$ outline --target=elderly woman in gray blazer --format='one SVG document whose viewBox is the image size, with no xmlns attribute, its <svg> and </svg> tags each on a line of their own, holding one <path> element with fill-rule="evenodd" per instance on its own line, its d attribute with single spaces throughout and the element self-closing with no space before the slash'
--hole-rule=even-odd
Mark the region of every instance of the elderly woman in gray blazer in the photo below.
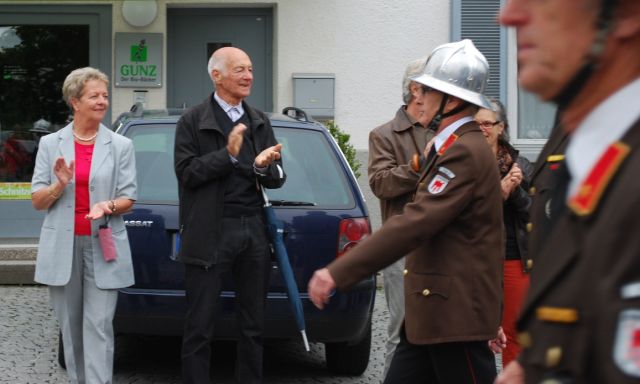
<svg viewBox="0 0 640 384">
<path fill-rule="evenodd" d="M 116 134 L 100 123 L 109 107 L 107 75 L 96 69 L 88 67 L 72 71 L 64 81 L 62 89 L 64 99 L 73 111 L 74 120 L 62 129 L 41 139 L 32 181 L 32 203 L 35 209 L 47 211 L 41 230 L 36 266 L 35 281 L 49 286 L 51 301 L 59 323 L 65 347 L 65 360 L 69 377 L 72 383 L 112 383 L 114 339 L 112 323 L 119 288 L 130 286 L 135 282 L 127 234 L 121 215 L 131 209 L 137 194 L 136 173 L 133 143 L 129 139 Z M 110 238 L 115 246 L 115 259 L 109 261 L 103 252 L 98 236 L 99 226 L 107 223 L 112 232 Z"/>
</svg>

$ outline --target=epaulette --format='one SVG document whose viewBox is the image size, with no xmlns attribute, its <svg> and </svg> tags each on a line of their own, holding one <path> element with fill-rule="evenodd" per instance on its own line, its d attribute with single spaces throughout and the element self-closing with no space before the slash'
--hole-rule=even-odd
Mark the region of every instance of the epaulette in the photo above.
<svg viewBox="0 0 640 384">
<path fill-rule="evenodd" d="M 558 169 L 561 163 L 565 158 L 565 154 L 552 154 L 547 157 L 546 161 L 549 165 L 549 169 L 553 171 Z"/>
</svg>

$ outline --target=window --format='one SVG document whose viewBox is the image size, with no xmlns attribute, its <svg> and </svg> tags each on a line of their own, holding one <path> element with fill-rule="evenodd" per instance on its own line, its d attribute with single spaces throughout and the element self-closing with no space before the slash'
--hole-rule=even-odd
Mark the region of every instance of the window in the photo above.
<svg viewBox="0 0 640 384">
<path fill-rule="evenodd" d="M 69 109 L 61 98 L 62 83 L 70 70 L 89 65 L 89 25 L 5 25 L 0 27 L 0 182 L 30 182 L 33 171 L 39 138 L 47 133 L 54 132 L 70 122 Z M 64 60 L 60 60 L 60 52 L 64 52 Z"/>
<path fill-rule="evenodd" d="M 271 201 L 281 200 L 312 203 L 321 208 L 350 208 L 355 206 L 351 188 L 339 159 L 325 136 L 316 131 L 274 126 L 276 141 L 283 144 L 282 155 L 287 181 L 281 188 L 266 190 Z M 138 188 L 138 203 L 178 204 L 178 186 L 174 168 L 174 148 L 175 124 L 171 123 L 161 124 L 134 124 L 125 133 L 133 142 L 135 150 Z"/>
<path fill-rule="evenodd" d="M 542 103 L 533 95 L 520 88 L 517 82 L 516 41 L 515 31 L 498 26 L 496 19 L 504 0 L 452 0 L 452 40 L 458 40 L 466 38 L 473 40 L 478 49 L 483 53 L 489 62 L 490 68 L 490 81 L 486 92 L 488 96 L 499 98 L 506 106 L 510 122 L 510 134 L 512 142 L 525 155 L 534 161 L 546 141 L 553 126 L 555 114 L 555 105 L 548 103 Z"/>
<path fill-rule="evenodd" d="M 132 140 L 135 150 L 137 180 L 138 184 L 138 201 L 144 203 L 165 203 L 178 204 L 178 185 L 174 169 L 174 148 L 175 124 L 142 124 L 134 125 L 125 134 Z"/>
<path fill-rule="evenodd" d="M 38 238 L 45 212 L 33 210 L 31 203 L 31 174 L 35 151 L 40 135 L 54 129 L 66 119 L 69 110 L 62 100 L 60 87 L 67 73 L 58 78 L 50 76 L 59 68 L 67 64 L 61 62 L 82 57 L 81 61 L 72 65 L 90 65 L 110 75 L 112 64 L 112 4 L 93 4 L 84 5 L 77 2 L 59 2 L 52 4 L 15 1 L 0 5 L 0 100 L 0 156 L 4 156 L 6 142 L 13 136 L 20 146 L 25 146 L 28 157 L 16 160 L 9 167 L 0 158 L 0 238 L 22 238 L 29 239 Z M 31 55 L 27 58 L 19 55 L 18 44 L 24 44 L 18 26 L 26 33 L 37 31 L 42 33 L 24 40 L 46 45 L 46 54 Z M 32 81 L 39 78 L 41 82 L 8 83 L 6 77 L 20 75 L 20 68 L 49 68 L 31 77 Z M 52 36 L 59 36 L 59 50 L 52 50 Z M 40 95 L 41 99 L 21 99 L 26 92 Z M 109 127 L 111 120 L 110 109 L 103 122 Z M 48 127 L 45 132 L 28 132 L 32 129 Z M 18 55 L 7 58 L 7 50 Z M 19 109 L 27 117 L 13 113 Z M 77 36 L 80 30 L 85 30 L 85 36 Z M 49 104 L 54 95 L 56 104 Z M 28 50 L 24 49 L 21 53 L 26 54 Z M 22 132 L 14 135 L 16 131 Z"/>
</svg>

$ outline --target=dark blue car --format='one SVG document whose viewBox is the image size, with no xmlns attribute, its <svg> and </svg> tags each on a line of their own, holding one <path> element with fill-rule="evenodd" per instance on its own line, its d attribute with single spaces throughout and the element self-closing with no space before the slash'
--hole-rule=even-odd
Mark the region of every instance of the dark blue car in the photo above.
<svg viewBox="0 0 640 384">
<path fill-rule="evenodd" d="M 282 188 L 267 191 L 278 218 L 284 222 L 284 240 L 303 304 L 309 341 L 325 343 L 327 367 L 337 373 L 359 375 L 366 369 L 370 353 L 372 316 L 376 285 L 374 276 L 369 277 L 347 293 L 336 292 L 327 307 L 321 311 L 315 308 L 309 299 L 306 290 L 308 282 L 315 270 L 326 265 L 370 234 L 368 212 L 354 175 L 336 143 L 324 126 L 314 121 L 299 120 L 283 115 L 272 115 L 271 120 L 277 141 L 283 144 L 282 157 L 288 180 Z M 173 162 L 174 135 L 179 114 L 168 111 L 139 111 L 121 115 L 115 124 L 117 132 L 131 139 L 135 146 L 138 183 L 138 198 L 131 213 L 125 216 L 133 256 L 136 285 L 120 290 L 115 320 L 116 333 L 127 334 L 181 335 L 186 305 L 183 286 L 184 266 L 175 259 L 179 243 L 178 227 L 178 191 Z M 300 339 L 276 261 L 272 258 L 272 266 L 266 316 L 266 339 Z M 234 287 L 229 279 L 223 287 L 219 317 L 215 330 L 217 339 L 233 339 L 235 334 Z"/>
</svg>

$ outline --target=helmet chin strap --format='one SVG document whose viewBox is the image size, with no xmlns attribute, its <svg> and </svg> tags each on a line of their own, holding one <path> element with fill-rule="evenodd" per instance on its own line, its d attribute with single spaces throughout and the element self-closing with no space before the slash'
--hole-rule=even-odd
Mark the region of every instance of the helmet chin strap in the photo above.
<svg viewBox="0 0 640 384">
<path fill-rule="evenodd" d="M 430 122 L 427 128 L 436 132 L 437 132 L 439 128 L 443 118 L 451 116 L 456 114 L 468 107 L 471 104 L 463 99 L 461 104 L 448 112 L 444 113 L 444 109 L 447 103 L 449 98 L 449 94 L 443 94 L 443 95 L 438 111 Z"/>
<path fill-rule="evenodd" d="M 602 4 L 596 25 L 597 30 L 595 38 L 591 45 L 590 51 L 586 56 L 581 68 L 577 72 L 553 100 L 557 105 L 560 110 L 565 109 L 584 87 L 598 65 L 598 60 L 604 51 L 606 40 L 613 27 L 613 15 L 616 4 L 618 0 L 602 0 Z"/>
</svg>

